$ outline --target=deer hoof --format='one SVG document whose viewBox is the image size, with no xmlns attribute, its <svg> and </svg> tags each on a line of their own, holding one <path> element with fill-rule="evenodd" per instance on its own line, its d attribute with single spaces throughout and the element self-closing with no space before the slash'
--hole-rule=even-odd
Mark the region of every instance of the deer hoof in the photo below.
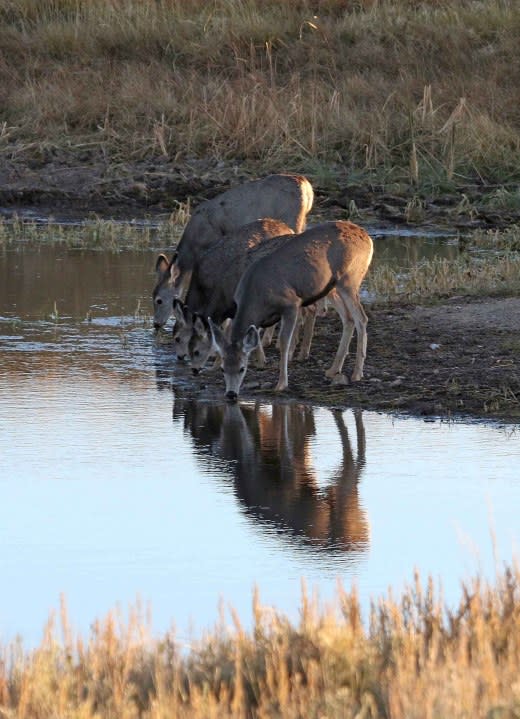
<svg viewBox="0 0 520 719">
<path fill-rule="evenodd" d="M 325 377 L 330 378 L 328 379 L 333 379 L 338 373 L 331 367 L 325 371 Z"/>
<path fill-rule="evenodd" d="M 342 373 L 336 373 L 332 378 L 332 385 L 348 385 L 349 383 L 347 377 Z"/>
<path fill-rule="evenodd" d="M 362 378 L 363 380 L 363 373 L 362 371 L 360 372 L 353 372 L 351 379 L 352 382 L 356 382 L 361 380 Z"/>
<path fill-rule="evenodd" d="M 277 392 L 281 392 L 286 390 L 288 386 L 287 383 L 278 383 L 276 386 L 274 391 Z"/>
</svg>

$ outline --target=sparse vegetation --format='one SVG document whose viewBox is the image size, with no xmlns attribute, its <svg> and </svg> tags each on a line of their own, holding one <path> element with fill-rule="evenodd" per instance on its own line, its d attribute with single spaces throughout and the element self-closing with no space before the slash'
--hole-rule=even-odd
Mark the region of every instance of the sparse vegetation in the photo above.
<svg viewBox="0 0 520 719">
<path fill-rule="evenodd" d="M 520 659 L 520 573 L 517 567 L 504 569 L 493 586 L 480 577 L 464 583 L 457 606 L 445 608 L 441 592 L 430 579 L 425 587 L 418 576 L 399 598 L 390 594 L 372 603 L 368 621 L 364 620 L 356 592 L 339 591 L 334 606 L 324 608 L 303 593 L 298 624 L 273 609 L 262 607 L 255 595 L 253 629 L 246 630 L 233 614 L 233 628 L 227 628 L 223 620 L 212 633 L 193 642 L 188 652 L 171 634 L 155 640 L 138 607 L 127 621 L 116 615 L 94 623 L 89 638 L 76 637 L 62 605 L 60 640 L 54 620 L 49 623 L 41 645 L 28 652 L 18 643 L 3 647 L 0 665 L 0 711 L 3 716 L 37 719 L 52 716 L 111 718 L 145 717 L 210 718 L 232 717 L 304 719 L 359 717 L 405 719 L 440 716 L 455 719 L 485 719 L 517 716 L 520 705 L 518 670 Z"/>
<path fill-rule="evenodd" d="M 138 249 L 146 249 L 154 247 L 167 248 L 176 245 L 181 236 L 185 221 L 184 214 L 180 217 L 173 213 L 168 220 L 156 224 L 150 223 L 133 224 L 100 219 L 95 217 L 80 224 L 70 225 L 49 222 L 41 223 L 25 222 L 18 219 L 8 221 L 0 219 L 0 246 L 13 243 L 54 244 L 63 244 L 71 247 L 100 249 L 118 251 L 125 248 Z"/>
<path fill-rule="evenodd" d="M 366 286 L 377 302 L 413 301 L 424 300 L 456 294 L 481 295 L 502 295 L 515 294 L 520 291 L 520 228 L 515 225 L 503 231 L 486 231 L 478 230 L 459 239 L 460 255 L 455 259 L 436 258 L 432 260 L 422 261 L 414 264 L 405 272 L 381 263 L 370 271 L 366 279 Z"/>
<path fill-rule="evenodd" d="M 101 156 L 108 167 L 131 159 L 161 157 L 183 164 L 197 158 L 249 163 L 258 170 L 300 169 L 330 185 L 338 177 L 378 180 L 391 188 L 399 183 L 414 187 L 454 187 L 471 179 L 484 183 L 514 183 L 520 176 L 519 86 L 517 80 L 517 42 L 520 31 L 520 5 L 514 0 L 434 0 L 352 0 L 213 0 L 143 2 L 139 0 L 3 0 L 0 9 L 0 152 L 6 162 L 30 157 L 35 162 L 47 162 L 58 156 L 82 163 Z M 519 205 L 516 187 L 494 200 L 503 206 Z"/>
</svg>

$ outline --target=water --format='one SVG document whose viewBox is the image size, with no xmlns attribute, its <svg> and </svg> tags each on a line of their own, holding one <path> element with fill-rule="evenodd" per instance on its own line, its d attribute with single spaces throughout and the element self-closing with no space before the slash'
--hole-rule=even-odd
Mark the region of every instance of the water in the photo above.
<svg viewBox="0 0 520 719">
<path fill-rule="evenodd" d="M 442 581 L 447 602 L 457 600 L 461 580 L 479 569 L 492 578 L 495 562 L 510 559 L 519 541 L 517 510 L 520 500 L 520 447 L 518 428 L 476 423 L 431 423 L 370 412 L 334 411 L 289 402 L 230 405 L 206 397 L 184 367 L 177 367 L 166 346 L 157 346 L 148 319 L 155 253 L 147 251 L 114 253 L 43 247 L 12 248 L 0 255 L 0 570 L 0 641 L 21 634 L 29 646 L 39 641 L 45 620 L 64 593 L 73 624 L 85 633 L 93 620 L 119 604 L 124 610 L 138 599 L 150 603 L 157 633 L 175 624 L 182 639 L 216 623 L 220 599 L 236 608 L 247 626 L 254 584 L 259 587 L 261 599 L 296 618 L 302 578 L 325 599 L 333 597 L 338 579 L 347 588 L 356 583 L 365 609 L 371 597 L 411 581 L 414 567 Z"/>
</svg>

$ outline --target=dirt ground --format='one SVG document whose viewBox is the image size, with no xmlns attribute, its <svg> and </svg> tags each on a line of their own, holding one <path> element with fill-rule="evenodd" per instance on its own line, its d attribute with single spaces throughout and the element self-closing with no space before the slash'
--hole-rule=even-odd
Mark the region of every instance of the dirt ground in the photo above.
<svg viewBox="0 0 520 719">
<path fill-rule="evenodd" d="M 288 392 L 283 395 L 331 406 L 357 406 L 381 410 L 398 410 L 420 415 L 448 417 L 467 415 L 511 421 L 520 421 L 520 299 L 454 297 L 433 306 L 369 307 L 368 350 L 363 381 L 344 387 L 330 385 L 323 372 L 331 364 L 340 336 L 340 322 L 333 311 L 318 320 L 311 359 L 290 365 Z M 179 202 L 190 198 L 194 204 L 250 177 L 252 173 L 242 166 L 199 160 L 177 165 L 163 158 L 138 163 L 114 165 L 87 151 L 84 156 L 53 156 L 25 160 L 20 156 L 0 161 L 0 216 L 10 217 L 14 214 L 60 218 L 81 217 L 88 213 L 114 218 L 167 217 Z M 466 229 L 473 227 L 504 227 L 520 218 L 510 213 L 491 214 L 482 200 L 482 187 L 461 188 L 458 194 L 422 199 L 420 212 L 409 213 L 407 191 L 393 195 L 373 187 L 357 187 L 346 179 L 333 187 L 318 189 L 311 220 L 346 216 L 354 203 L 356 208 L 355 222 L 376 222 L 381 226 L 428 228 L 433 226 Z M 272 398 L 277 375 L 278 350 L 268 349 L 268 366 L 261 370 L 250 367 L 242 395 Z M 193 391 L 217 394 L 224 390 L 221 374 L 206 373 L 193 380 Z M 461 192 L 472 211 L 465 215 L 459 211 Z M 347 374 L 352 365 L 352 354 L 347 361 Z"/>
<path fill-rule="evenodd" d="M 513 422 L 520 421 L 520 298 L 485 298 L 453 297 L 448 301 L 432 306 L 403 306 L 388 308 L 368 308 L 368 348 L 363 381 L 345 386 L 332 386 L 323 371 L 331 364 L 339 340 L 341 324 L 334 310 L 329 310 L 328 315 L 318 319 L 310 359 L 301 363 L 293 362 L 289 367 L 289 390 L 279 395 L 272 391 L 278 377 L 278 352 L 274 346 L 267 350 L 267 367 L 259 369 L 250 364 L 241 393 L 242 398 L 272 399 L 276 396 L 310 401 L 323 406 L 346 407 L 357 406 L 372 410 L 398 411 L 426 417 L 454 418 L 463 416 Z M 193 391 L 206 395 L 224 395 L 224 382 L 220 372 L 206 372 L 193 380 Z M 345 368 L 347 374 L 351 372 L 355 348 L 355 336 Z"/>
</svg>

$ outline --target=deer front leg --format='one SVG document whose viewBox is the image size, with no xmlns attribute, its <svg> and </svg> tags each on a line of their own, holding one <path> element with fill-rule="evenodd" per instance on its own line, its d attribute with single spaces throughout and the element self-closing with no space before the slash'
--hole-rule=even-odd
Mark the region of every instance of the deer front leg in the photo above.
<svg viewBox="0 0 520 719">
<path fill-rule="evenodd" d="M 273 338 L 275 329 L 275 325 L 266 328 L 263 333 L 262 338 L 262 345 L 264 348 L 269 347 L 272 343 Z"/>
<path fill-rule="evenodd" d="M 278 392 L 287 389 L 288 383 L 288 363 L 290 346 L 292 337 L 298 316 L 298 307 L 291 306 L 285 309 L 281 318 L 281 323 L 279 335 L 280 351 L 280 366 L 279 379 L 274 391 Z"/>
</svg>

